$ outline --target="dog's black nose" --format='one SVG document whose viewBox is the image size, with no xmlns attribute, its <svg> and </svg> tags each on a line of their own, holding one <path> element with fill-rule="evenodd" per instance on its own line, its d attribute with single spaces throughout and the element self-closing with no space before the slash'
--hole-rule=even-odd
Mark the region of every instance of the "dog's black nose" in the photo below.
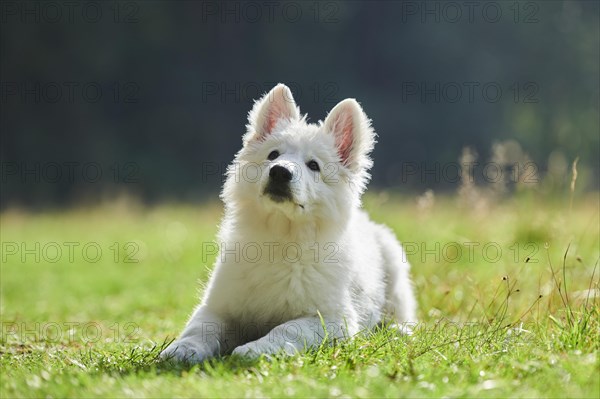
<svg viewBox="0 0 600 399">
<path fill-rule="evenodd" d="M 269 176 L 272 181 L 279 183 L 286 183 L 291 181 L 292 179 L 292 175 L 291 171 L 282 166 L 276 165 L 270 169 Z"/>
</svg>

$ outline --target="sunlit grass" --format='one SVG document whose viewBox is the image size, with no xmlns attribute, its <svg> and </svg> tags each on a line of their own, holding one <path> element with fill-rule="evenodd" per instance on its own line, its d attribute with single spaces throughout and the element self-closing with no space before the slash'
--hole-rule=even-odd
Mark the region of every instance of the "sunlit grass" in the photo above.
<svg viewBox="0 0 600 399">
<path fill-rule="evenodd" d="M 100 207 L 35 214 L 11 209 L 1 214 L 1 321 L 1 397 L 130 396 L 318 396 L 397 397 L 401 396 L 552 397 L 600 397 L 599 249 L 598 194 L 562 201 L 529 194 L 472 208 L 453 197 L 434 197 L 424 202 L 414 198 L 389 196 L 383 193 L 367 196 L 365 206 L 375 220 L 390 225 L 404 244 L 411 262 L 422 322 L 408 338 L 384 329 L 290 358 L 276 357 L 249 362 L 233 358 L 216 359 L 192 368 L 171 367 L 155 360 L 162 346 L 178 334 L 195 304 L 215 257 L 203 253 L 203 243 L 213 242 L 221 214 L 221 205 L 164 205 L 150 208 L 119 202 Z"/>
</svg>

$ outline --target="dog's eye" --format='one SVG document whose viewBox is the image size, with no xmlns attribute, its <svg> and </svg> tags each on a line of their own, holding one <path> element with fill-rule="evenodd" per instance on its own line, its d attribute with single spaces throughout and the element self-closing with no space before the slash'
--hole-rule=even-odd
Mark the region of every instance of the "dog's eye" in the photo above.
<svg viewBox="0 0 600 399">
<path fill-rule="evenodd" d="M 268 154 L 268 160 L 274 160 L 280 156 L 280 153 L 276 150 L 275 150 Z"/>
<path fill-rule="evenodd" d="M 320 169 L 319 165 L 315 160 L 311 160 L 306 164 L 310 170 L 315 171 L 320 171 Z"/>
</svg>

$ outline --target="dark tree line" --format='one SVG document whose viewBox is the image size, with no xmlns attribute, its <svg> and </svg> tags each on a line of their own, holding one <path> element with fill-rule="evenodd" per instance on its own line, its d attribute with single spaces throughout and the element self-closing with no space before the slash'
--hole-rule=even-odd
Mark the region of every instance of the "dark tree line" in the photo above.
<svg viewBox="0 0 600 399">
<path fill-rule="evenodd" d="M 216 2 L 186 1 L 90 2 L 75 4 L 68 2 L 4 1 L 0 10 L 2 175 L 1 204 L 61 204 L 84 199 L 96 199 L 124 189 L 150 201 L 164 199 L 197 199 L 217 192 L 224 168 L 239 148 L 247 114 L 254 99 L 280 81 L 290 85 L 302 110 L 315 122 L 344 97 L 358 98 L 380 135 L 374 155 L 373 186 L 403 191 L 426 189 L 451 190 L 457 186 L 443 168 L 458 161 L 463 147 L 470 146 L 486 161 L 494 143 L 515 139 L 543 174 L 553 156 L 568 164 L 577 156 L 591 188 L 598 188 L 599 136 L 599 7 L 596 1 L 472 2 L 351 1 L 347 2 Z"/>
</svg>

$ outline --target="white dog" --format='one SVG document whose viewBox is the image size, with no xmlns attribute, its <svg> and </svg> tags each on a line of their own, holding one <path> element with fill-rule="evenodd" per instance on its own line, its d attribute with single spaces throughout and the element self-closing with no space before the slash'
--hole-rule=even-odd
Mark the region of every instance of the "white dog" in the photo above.
<svg viewBox="0 0 600 399">
<path fill-rule="evenodd" d="M 228 170 L 222 196 L 225 206 L 225 213 L 219 236 L 220 251 L 202 302 L 192 315 L 180 338 L 163 351 L 161 358 L 197 363 L 214 356 L 232 353 L 250 357 L 281 352 L 292 354 L 334 339 L 348 337 L 383 322 L 393 322 L 399 327 L 416 321 L 416 305 L 409 275 L 409 266 L 400 245 L 390 229 L 372 222 L 360 208 L 360 197 L 369 178 L 368 169 L 373 165 L 369 156 L 375 141 L 375 134 L 367 117 L 355 99 L 343 100 L 332 109 L 323 123 L 309 124 L 299 111 L 287 86 L 279 84 L 255 104 L 251 112 L 242 148 Z"/>
</svg>

